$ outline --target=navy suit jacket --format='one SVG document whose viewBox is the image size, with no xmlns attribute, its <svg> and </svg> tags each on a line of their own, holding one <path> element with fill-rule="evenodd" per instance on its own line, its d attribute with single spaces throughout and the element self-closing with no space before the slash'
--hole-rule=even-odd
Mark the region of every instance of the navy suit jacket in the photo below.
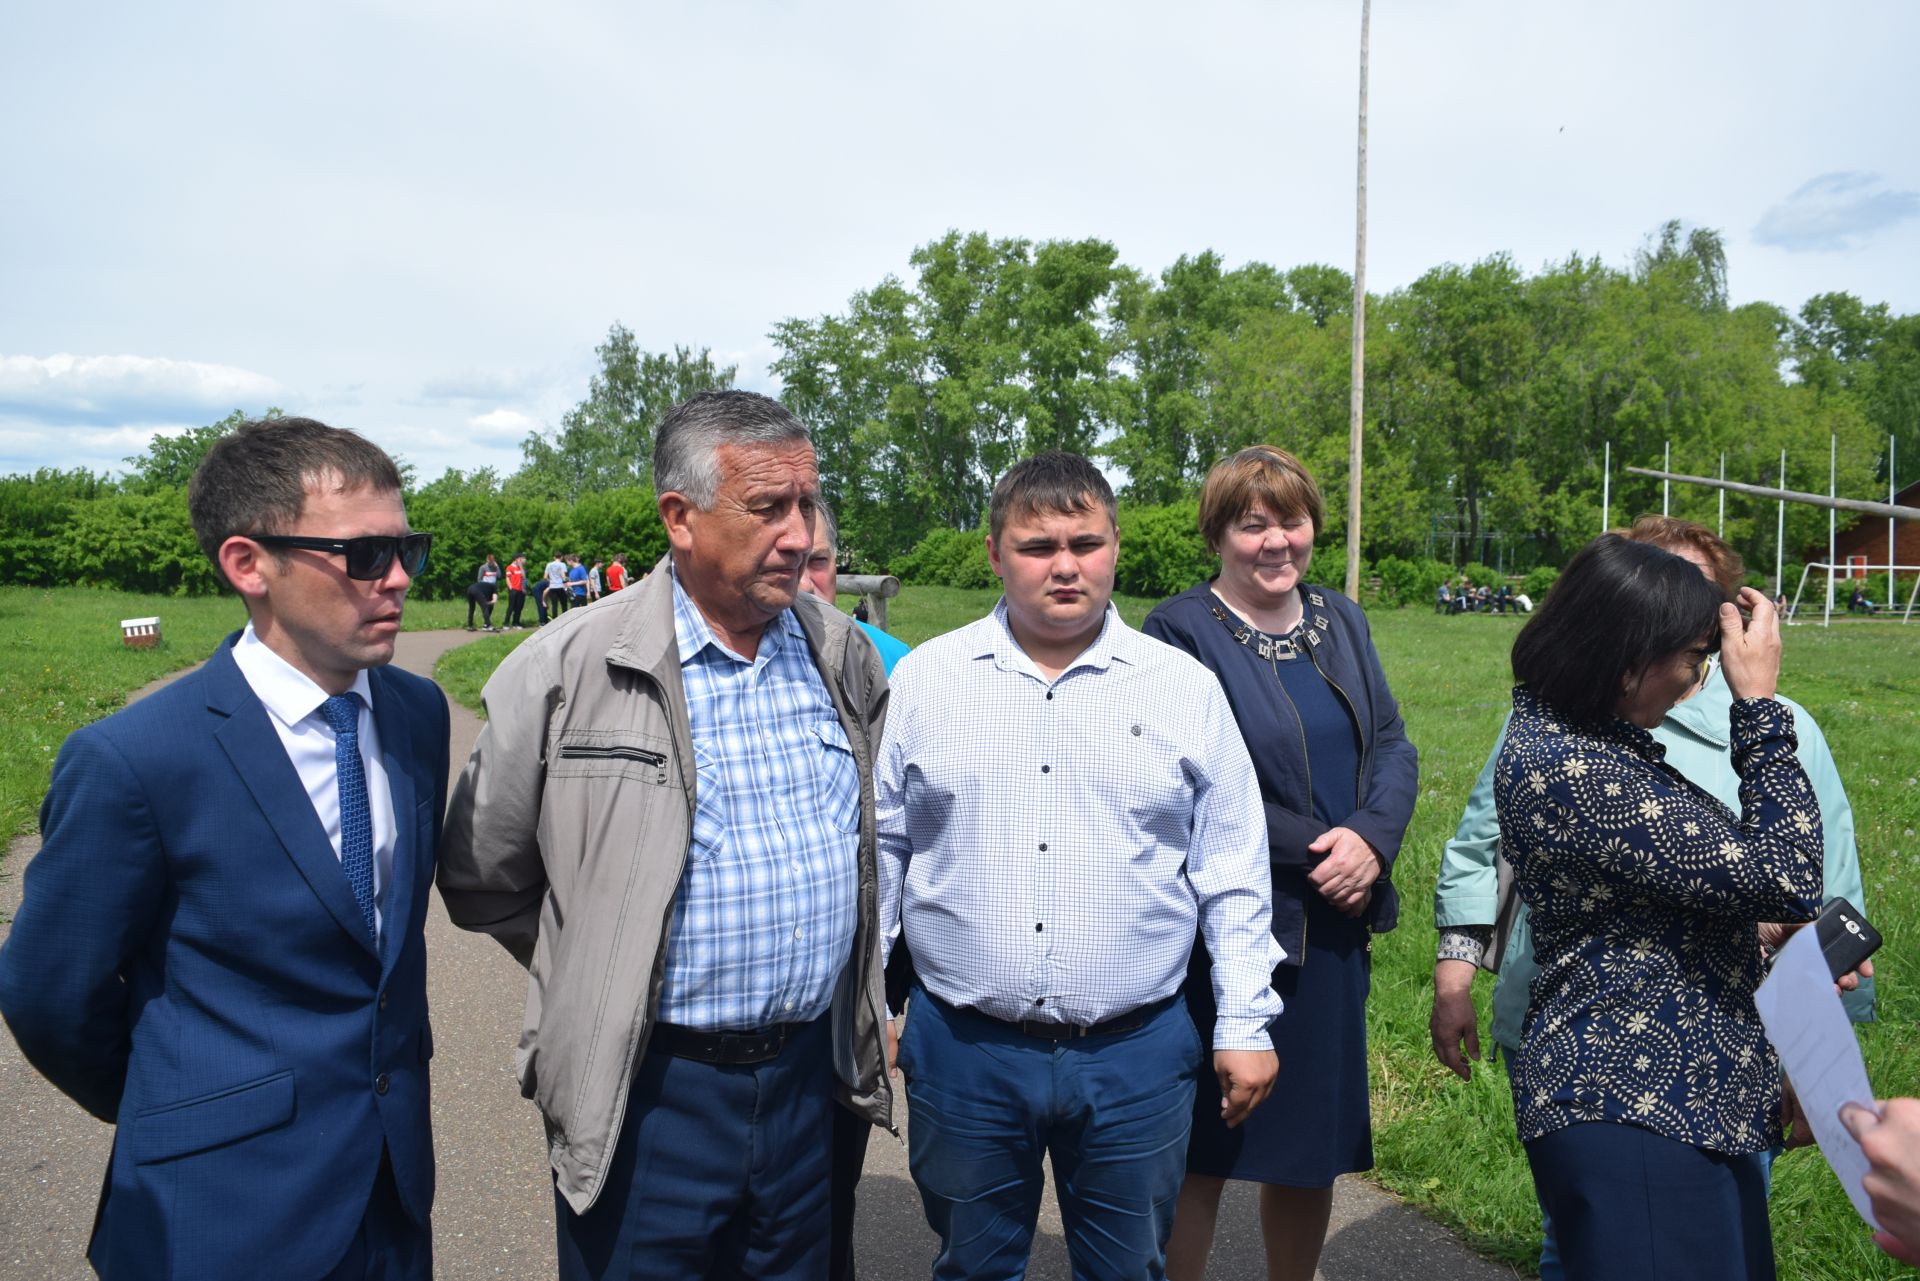
<svg viewBox="0 0 1920 1281">
<path fill-rule="evenodd" d="M 235 634 L 203 667 L 144 700 L 69 736 L 41 812 L 42 847 L 25 872 L 23 904 L 0 956 L 0 1008 L 28 1060 L 89 1112 L 118 1126 L 89 1256 L 103 1277 L 290 1278 L 322 1275 L 342 1258 L 367 1208 L 384 1148 L 407 1214 L 427 1226 L 433 1193 L 428 1074 L 431 1051 L 423 926 L 446 790 L 449 712 L 434 683 L 388 667 L 370 671 L 372 711 L 391 788 L 397 839 L 377 946 L 318 818 L 265 710 L 230 656 Z"/>
</svg>

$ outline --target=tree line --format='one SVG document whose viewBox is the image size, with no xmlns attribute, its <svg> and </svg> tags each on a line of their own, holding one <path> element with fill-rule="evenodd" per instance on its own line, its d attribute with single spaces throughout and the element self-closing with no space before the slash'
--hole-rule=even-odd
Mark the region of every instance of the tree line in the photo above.
<svg viewBox="0 0 1920 1281">
<path fill-rule="evenodd" d="M 777 322 L 771 373 L 786 403 L 811 424 L 849 564 L 960 586 L 986 573 L 978 532 L 992 483 L 1017 458 L 1046 447 L 1090 452 L 1108 466 L 1123 493 L 1122 589 L 1149 595 L 1185 587 L 1208 561 L 1193 532 L 1193 498 L 1213 461 L 1251 442 L 1278 443 L 1303 457 L 1327 498 L 1323 549 L 1344 539 L 1352 278 L 1331 265 L 1229 267 L 1212 251 L 1183 257 L 1154 276 L 1131 267 L 1102 239 L 1036 242 L 955 231 L 916 249 L 906 278 L 891 275 L 851 296 L 842 312 Z M 1674 470 L 1740 480 L 1773 485 L 1786 450 L 1789 488 L 1824 489 L 1829 437 L 1837 436 L 1842 494 L 1884 492 L 1887 439 L 1920 464 L 1920 320 L 1841 292 L 1817 295 L 1792 313 L 1772 303 L 1729 304 L 1725 248 L 1717 232 L 1669 222 L 1621 266 L 1578 254 L 1528 273 L 1505 254 L 1431 269 L 1409 285 L 1368 299 L 1364 552 L 1377 578 L 1423 586 L 1447 567 L 1486 561 L 1512 573 L 1560 563 L 1600 528 L 1603 460 L 1611 444 L 1613 520 L 1660 508 L 1660 482 L 1626 475 L 1626 465 L 1658 466 L 1669 443 Z M 651 354 L 618 322 L 601 345 L 585 397 L 552 428 L 528 434 L 515 472 L 450 470 L 428 483 L 408 474 L 410 516 L 444 548 L 420 589 L 435 596 L 460 591 L 479 552 L 625 551 L 643 564 L 661 550 L 648 472 L 653 430 L 666 408 L 698 390 L 735 385 L 739 371 L 690 346 Z M 243 415 L 155 441 L 122 479 L 57 470 L 0 479 L 0 517 L 14 533 L 0 548 L 0 582 L 97 582 L 148 591 L 203 592 L 215 589 L 185 524 L 183 485 L 205 449 Z M 1774 560 L 1774 506 L 1728 498 L 1726 536 L 1758 566 Z M 1787 552 L 1824 542 L 1825 512 L 1789 506 Z M 1673 513 L 1717 524 L 1717 493 L 1675 485 Z"/>
</svg>

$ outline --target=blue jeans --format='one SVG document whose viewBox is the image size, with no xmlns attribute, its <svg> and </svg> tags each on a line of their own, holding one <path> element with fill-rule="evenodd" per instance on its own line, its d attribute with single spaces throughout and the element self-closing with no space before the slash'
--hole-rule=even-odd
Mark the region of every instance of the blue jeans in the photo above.
<svg viewBox="0 0 1920 1281">
<path fill-rule="evenodd" d="M 558 1274 L 562 1281 L 651 1281 L 655 1278 L 703 1278 L 745 1281 L 816 1281 L 826 1275 L 829 1231 L 829 1152 L 825 1137 L 831 1128 L 833 1070 L 830 1014 L 810 1023 L 771 1061 L 743 1066 L 717 1065 L 650 1052 L 637 1068 L 624 1120 L 600 1195 L 586 1214 L 576 1214 L 556 1192 Z"/>
<path fill-rule="evenodd" d="M 916 990 L 899 1055 L 910 1103 L 909 1162 L 928 1220 L 943 1242 L 932 1273 L 936 1281 L 1012 1281 L 1025 1275 L 1043 1189 L 1042 1159 L 1050 1155 L 1075 1281 L 1162 1278 L 1165 1246 L 1183 1176 L 1194 1090 L 1206 1054 L 1182 1001 L 1175 1000 L 1134 1030 L 1063 1041 L 1042 1040 L 978 1013 L 952 1008 Z"/>
</svg>

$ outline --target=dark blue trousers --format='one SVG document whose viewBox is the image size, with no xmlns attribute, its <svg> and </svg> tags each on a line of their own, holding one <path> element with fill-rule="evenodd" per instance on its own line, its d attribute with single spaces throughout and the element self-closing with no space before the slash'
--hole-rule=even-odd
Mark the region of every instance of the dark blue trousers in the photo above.
<svg viewBox="0 0 1920 1281">
<path fill-rule="evenodd" d="M 1565 1278 L 1575 1281 L 1771 1281 L 1776 1277 L 1767 1208 L 1767 1174 L 1763 1154 L 1734 1157 L 1715 1154 L 1625 1123 L 1595 1122 L 1569 1126 L 1524 1144 L 1541 1204 L 1550 1220 Z"/>
<path fill-rule="evenodd" d="M 1136 1030 L 1058 1042 L 1042 1040 L 978 1014 L 944 1005 L 921 992 L 914 997 L 898 1057 L 910 1100 L 909 1162 L 929 1223 L 943 1242 L 932 1273 L 936 1281 L 1015 1281 L 1025 1275 L 1043 1189 L 1042 1161 L 1049 1154 L 1075 1281 L 1131 1281 L 1163 1277 L 1165 1246 L 1184 1173 L 1193 1097 L 1204 1050 L 1183 1002 L 1176 1000 Z"/>
<path fill-rule="evenodd" d="M 577 1216 L 556 1192 L 559 1275 L 562 1281 L 696 1281 L 821 1281 L 827 1272 L 832 1094 L 831 1016 L 822 1016 L 789 1042 L 778 1059 L 751 1065 L 726 1067 L 650 1052 L 638 1068 L 605 1184 L 594 1206 Z"/>
<path fill-rule="evenodd" d="M 366 1213 L 342 1260 L 327 1276 L 326 1281 L 429 1281 L 433 1274 L 431 1227 L 413 1222 L 402 1205 L 391 1166 L 383 1153 Z"/>
</svg>

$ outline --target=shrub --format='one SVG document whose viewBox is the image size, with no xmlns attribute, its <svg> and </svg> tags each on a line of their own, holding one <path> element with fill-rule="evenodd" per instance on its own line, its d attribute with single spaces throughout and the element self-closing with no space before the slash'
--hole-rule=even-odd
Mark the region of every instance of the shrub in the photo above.
<svg viewBox="0 0 1920 1281">
<path fill-rule="evenodd" d="M 1506 581 L 1506 576 L 1496 569 L 1479 562 L 1469 562 L 1461 570 L 1475 587 L 1482 585 L 1497 588 Z"/>
<path fill-rule="evenodd" d="M 891 571 L 906 584 L 963 588 L 991 588 L 997 583 L 984 549 L 985 530 L 963 530 L 943 527 L 931 530 L 906 554 L 895 559 Z"/>
<path fill-rule="evenodd" d="M 147 494 L 122 494 L 74 504 L 54 560 L 58 585 L 88 586 L 167 595 L 206 595 L 218 590 L 217 574 L 200 549 L 191 529 L 184 490 L 166 489 Z"/>
<path fill-rule="evenodd" d="M 1192 500 L 1163 506 L 1123 504 L 1119 509 L 1120 541 L 1115 588 L 1122 593 L 1153 598 L 1171 597 L 1214 574 L 1217 560 L 1208 551 L 1198 528 L 1198 502 Z"/>
<path fill-rule="evenodd" d="M 1451 577 L 1451 568 L 1440 561 L 1428 559 L 1410 560 L 1388 555 L 1373 563 L 1368 571 L 1379 579 L 1378 603 L 1386 607 L 1429 606 L 1436 600 L 1438 585 Z"/>
<path fill-rule="evenodd" d="M 1538 566 L 1526 574 L 1519 589 L 1520 594 L 1526 595 L 1537 605 L 1543 600 L 1558 576 L 1559 570 L 1549 566 Z"/>
</svg>

